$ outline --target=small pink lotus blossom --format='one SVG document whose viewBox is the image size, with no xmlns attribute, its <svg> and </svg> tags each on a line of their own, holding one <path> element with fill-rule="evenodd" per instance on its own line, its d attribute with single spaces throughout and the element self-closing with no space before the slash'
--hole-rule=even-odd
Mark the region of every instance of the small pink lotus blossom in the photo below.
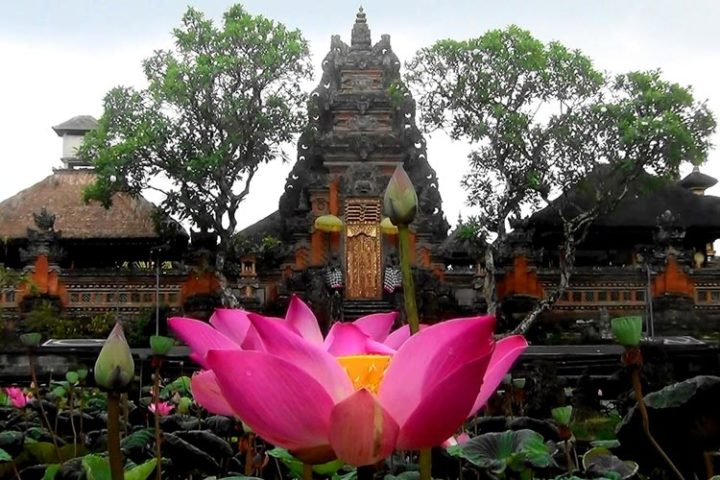
<svg viewBox="0 0 720 480">
<path fill-rule="evenodd" d="M 28 396 L 26 396 L 21 388 L 17 387 L 9 387 L 4 390 L 8 396 L 13 407 L 18 408 L 23 408 L 27 405 L 28 401 Z"/>
<path fill-rule="evenodd" d="M 166 416 L 170 414 L 174 408 L 174 406 L 167 402 L 159 402 L 155 403 L 151 403 L 148 407 L 148 409 L 152 414 L 156 413 L 160 416 Z"/>
<path fill-rule="evenodd" d="M 462 445 L 466 443 L 470 440 L 470 436 L 465 432 L 461 432 L 461 433 L 454 435 L 446 440 L 441 446 L 446 449 L 452 446 Z"/>
<path fill-rule="evenodd" d="M 193 359 L 208 370 L 193 376 L 192 386 L 196 401 L 212 412 L 237 416 L 267 441 L 287 449 L 306 463 L 319 463 L 337 458 L 354 465 L 372 464 L 386 457 L 395 449 L 419 449 L 440 445 L 454 433 L 466 418 L 481 409 L 527 344 L 522 336 L 507 337 L 497 342 L 493 341 L 494 317 L 488 316 L 451 320 L 427 327 L 411 337 L 407 326 L 390 333 L 394 315 L 382 314 L 362 318 L 352 323 L 334 325 L 324 340 L 314 316 L 307 306 L 294 297 L 284 320 L 231 310 L 217 310 L 209 324 L 178 317 L 169 321 L 170 327 L 191 347 Z"/>
</svg>

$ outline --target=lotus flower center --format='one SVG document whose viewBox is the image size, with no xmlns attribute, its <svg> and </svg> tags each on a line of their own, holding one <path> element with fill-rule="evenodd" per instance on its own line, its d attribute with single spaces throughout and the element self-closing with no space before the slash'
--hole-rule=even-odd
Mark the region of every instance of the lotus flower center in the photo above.
<svg viewBox="0 0 720 480">
<path fill-rule="evenodd" d="M 377 394 L 380 385 L 391 360 L 391 355 L 351 355 L 338 357 L 337 359 L 351 380 L 355 389 L 358 390 L 364 388 L 373 393 Z"/>
</svg>

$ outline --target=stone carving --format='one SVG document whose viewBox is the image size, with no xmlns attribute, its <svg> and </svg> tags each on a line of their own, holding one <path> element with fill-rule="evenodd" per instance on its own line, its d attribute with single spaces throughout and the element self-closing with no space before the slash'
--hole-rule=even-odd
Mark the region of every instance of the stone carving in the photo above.
<svg viewBox="0 0 720 480">
<path fill-rule="evenodd" d="M 54 225 L 56 216 L 43 207 L 39 213 L 33 213 L 33 218 L 36 228 L 27 228 L 27 234 L 28 244 L 26 249 L 20 249 L 20 257 L 23 262 L 33 263 L 38 256 L 43 255 L 47 256 L 48 262 L 52 265 L 56 265 L 66 254 L 59 245 L 59 241 L 61 237 L 61 232 L 54 229 Z"/>
</svg>

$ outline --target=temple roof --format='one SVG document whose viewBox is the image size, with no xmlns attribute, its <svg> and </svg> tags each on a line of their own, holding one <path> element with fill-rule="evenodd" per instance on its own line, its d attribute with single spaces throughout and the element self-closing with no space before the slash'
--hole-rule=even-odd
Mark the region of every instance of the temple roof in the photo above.
<svg viewBox="0 0 720 480">
<path fill-rule="evenodd" d="M 631 187 L 625 197 L 613 211 L 598 218 L 593 225 L 604 227 L 656 227 L 658 216 L 669 210 L 678 217 L 680 226 L 687 228 L 701 228 L 720 229 L 720 197 L 708 195 L 697 195 L 680 185 L 680 182 L 663 182 L 658 184 L 660 179 L 649 174 L 644 174 Z M 549 206 L 531 216 L 528 223 L 532 226 L 559 226 L 562 222 L 553 207 Z M 568 194 L 575 204 L 587 204 L 588 192 L 594 189 L 579 191 L 575 189 Z"/>
<path fill-rule="evenodd" d="M 96 128 L 98 124 L 97 119 L 89 115 L 79 115 L 52 127 L 59 137 L 66 133 L 79 134 L 83 134 Z"/>
<path fill-rule="evenodd" d="M 718 180 L 708 175 L 704 174 L 699 171 L 699 167 L 695 166 L 692 172 L 679 182 L 682 187 L 692 190 L 705 190 L 713 186 L 718 183 Z"/>
<path fill-rule="evenodd" d="M 94 181 L 96 175 L 90 170 L 57 170 L 46 178 L 0 203 L 0 238 L 7 239 L 27 238 L 27 228 L 35 228 L 33 214 L 38 214 L 44 207 L 51 214 L 56 216 L 54 229 L 61 232 L 64 239 L 116 238 L 120 239 L 143 238 L 155 238 L 159 236 L 155 227 L 154 215 L 156 206 L 141 197 L 135 197 L 125 194 L 115 194 L 111 208 L 106 209 L 98 203 L 85 204 L 82 199 L 82 190 Z"/>
</svg>

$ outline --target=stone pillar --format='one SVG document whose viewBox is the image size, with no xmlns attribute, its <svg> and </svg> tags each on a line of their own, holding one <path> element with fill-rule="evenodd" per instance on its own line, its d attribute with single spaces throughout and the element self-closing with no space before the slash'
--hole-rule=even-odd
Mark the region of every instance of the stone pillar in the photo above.
<svg viewBox="0 0 720 480">
<path fill-rule="evenodd" d="M 215 257 L 217 250 L 217 235 L 206 228 L 198 232 L 191 231 L 191 243 L 186 260 L 190 267 L 188 275 L 181 288 L 180 299 L 185 316 L 204 320 L 208 320 L 216 308 L 221 305 L 220 285 L 215 272 Z"/>
<path fill-rule="evenodd" d="M 652 283 L 652 322 L 655 335 L 692 335 L 698 324 L 699 319 L 694 310 L 695 286 L 687 271 L 689 262 L 688 254 L 682 246 L 686 231 L 680 225 L 677 217 L 668 210 L 657 219 L 657 227 L 654 235 L 655 245 L 654 263 L 659 270 Z"/>
<path fill-rule="evenodd" d="M 22 286 L 18 296 L 20 310 L 27 313 L 40 305 L 49 305 L 59 313 L 68 302 L 66 289 L 60 278 L 60 268 L 58 264 L 63 255 L 62 251 L 59 246 L 60 232 L 54 230 L 55 216 L 44 208 L 38 213 L 33 215 L 36 228 L 27 228 L 28 248 L 20 250 L 21 258 L 26 264 L 25 271 L 29 280 Z"/>
</svg>

